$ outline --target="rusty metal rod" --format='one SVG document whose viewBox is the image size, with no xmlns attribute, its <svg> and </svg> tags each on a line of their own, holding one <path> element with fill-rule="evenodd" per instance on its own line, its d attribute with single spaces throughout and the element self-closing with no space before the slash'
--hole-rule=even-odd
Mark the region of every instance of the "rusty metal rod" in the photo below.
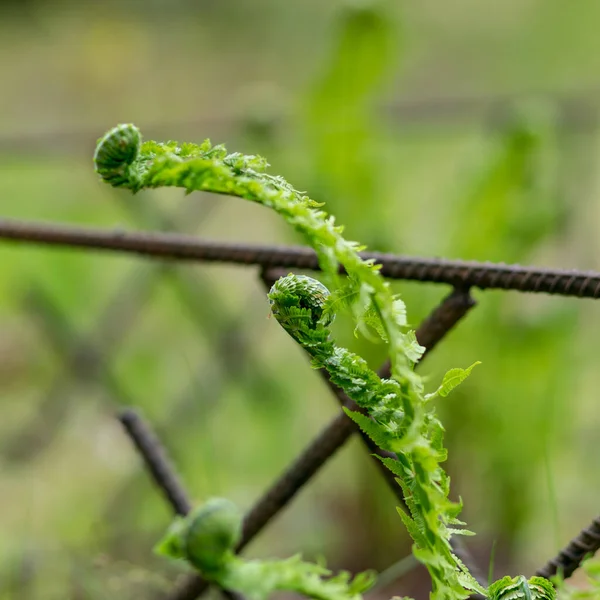
<svg viewBox="0 0 600 600">
<path fill-rule="evenodd" d="M 319 266 L 315 252 L 309 248 L 234 244 L 201 240 L 194 236 L 170 233 L 114 231 L 8 219 L 0 219 L 0 240 L 58 246 L 76 247 L 137 254 L 161 259 L 201 261 L 317 270 Z M 502 264 L 414 257 L 365 251 L 361 256 L 373 258 L 382 265 L 382 274 L 388 278 L 449 284 L 455 287 L 476 287 L 482 289 L 501 289 L 579 297 L 600 298 L 600 273 L 571 270 L 562 270 Z"/>
</svg>

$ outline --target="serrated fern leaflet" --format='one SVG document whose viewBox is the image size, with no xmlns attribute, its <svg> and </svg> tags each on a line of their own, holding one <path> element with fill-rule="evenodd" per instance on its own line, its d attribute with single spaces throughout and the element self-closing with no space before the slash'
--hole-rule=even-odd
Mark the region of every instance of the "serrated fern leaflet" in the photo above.
<svg viewBox="0 0 600 600">
<path fill-rule="evenodd" d="M 185 517 L 178 517 L 155 549 L 156 553 L 175 559 L 184 559 L 201 572 L 207 581 L 218 584 L 221 588 L 242 593 L 247 600 L 265 600 L 275 591 L 292 591 L 317 600 L 359 600 L 362 593 L 372 586 L 375 579 L 374 572 L 364 572 L 351 579 L 350 574 L 343 571 L 334 576 L 324 566 L 302 561 L 299 555 L 281 561 L 243 560 L 233 554 L 235 547 L 241 538 L 242 528 L 242 518 L 236 506 L 226 499 L 212 498 Z"/>
</svg>

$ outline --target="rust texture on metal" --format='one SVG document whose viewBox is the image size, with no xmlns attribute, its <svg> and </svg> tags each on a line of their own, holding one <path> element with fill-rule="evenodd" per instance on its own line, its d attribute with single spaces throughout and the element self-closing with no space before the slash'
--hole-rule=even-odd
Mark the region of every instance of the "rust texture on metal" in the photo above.
<svg viewBox="0 0 600 600">
<path fill-rule="evenodd" d="M 539 576 L 549 578 L 561 571 L 563 577 L 569 578 L 581 564 L 585 558 L 594 554 L 600 549 L 600 517 L 597 517 L 573 539 L 569 542 L 567 546 L 563 549 L 545 565 L 541 568 L 537 570 L 535 574 Z"/>
<path fill-rule="evenodd" d="M 115 251 L 171 260 L 185 260 L 318 270 L 319 266 L 315 252 L 308 248 L 234 244 L 206 241 L 190 235 L 167 233 L 114 231 L 17 220 L 0 219 L 0 239 L 8 241 Z M 562 270 L 513 265 L 403 256 L 374 252 L 364 252 L 364 258 L 373 258 L 382 265 L 381 273 L 387 278 L 447 284 L 459 288 L 476 287 L 482 289 L 499 289 L 592 298 L 600 298 L 600 273 L 571 270 Z"/>
<path fill-rule="evenodd" d="M 188 495 L 164 449 L 158 438 L 137 412 L 130 408 L 120 411 L 117 417 L 143 459 L 146 467 L 151 475 L 154 482 L 168 501 L 174 512 L 179 515 L 186 515 L 192 508 Z"/>
</svg>

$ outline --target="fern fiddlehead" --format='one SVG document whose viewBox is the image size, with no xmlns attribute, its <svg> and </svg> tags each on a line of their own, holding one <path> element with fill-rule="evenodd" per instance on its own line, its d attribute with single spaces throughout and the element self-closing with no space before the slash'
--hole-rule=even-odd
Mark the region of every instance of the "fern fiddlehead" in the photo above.
<svg viewBox="0 0 600 600">
<path fill-rule="evenodd" d="M 141 134 L 138 128 L 131 124 L 122 124 L 112 129 L 98 142 L 94 156 L 94 163 L 97 171 L 104 181 L 115 187 L 131 185 L 137 178 L 136 170 L 130 166 L 138 159 L 141 146 Z"/>
<path fill-rule="evenodd" d="M 317 600 L 359 600 L 362 593 L 374 583 L 375 575 L 371 572 L 364 572 L 351 579 L 349 573 L 341 572 L 332 578 L 330 571 L 322 566 L 302 561 L 299 555 L 282 561 L 243 560 L 234 554 L 234 549 L 241 538 L 242 518 L 237 508 L 227 499 L 213 498 L 187 516 L 176 520 L 156 549 L 158 553 L 177 559 L 184 559 L 199 570 L 208 581 L 218 584 L 224 589 L 233 590 L 241 593 L 250 600 L 266 600 L 274 591 L 292 591 Z"/>
<path fill-rule="evenodd" d="M 467 533 L 458 518 L 462 506 L 449 500 L 449 479 L 439 464 L 447 458 L 443 444 L 443 428 L 431 408 L 430 400 L 437 395 L 444 396 L 467 376 L 471 369 L 453 369 L 447 373 L 439 389 L 431 394 L 425 394 L 422 380 L 413 368 L 423 352 L 412 331 L 407 328 L 404 304 L 391 290 L 374 262 L 360 258 L 361 246 L 342 237 L 342 228 L 313 201 L 282 178 L 266 173 L 267 163 L 261 157 L 227 153 L 223 146 L 212 146 L 208 140 L 199 145 L 191 144 L 141 142 L 139 131 L 132 125 L 119 125 L 99 140 L 94 159 L 97 173 L 109 184 L 136 192 L 144 188 L 175 186 L 184 188 L 187 192 L 204 191 L 241 197 L 273 209 L 298 231 L 317 252 L 322 269 L 336 281 L 339 266 L 348 274 L 347 282 L 332 293 L 313 278 L 292 275 L 278 281 L 268 293 L 275 316 L 288 333 L 308 350 L 316 365 L 326 368 L 332 379 L 373 418 L 357 413 L 349 414 L 379 446 L 397 454 L 398 460 L 383 460 L 398 479 L 410 513 L 399 512 L 415 543 L 413 553 L 427 567 L 432 579 L 432 598 L 436 600 L 466 598 L 471 592 L 486 593 L 451 550 L 450 539 L 453 534 Z M 373 329 L 389 344 L 392 379 L 381 380 L 362 358 L 334 345 L 328 329 L 336 305 L 350 305 L 358 330 L 364 333 Z M 175 538 L 190 527 L 190 520 L 177 531 Z M 225 553 L 228 565 L 240 560 Z M 204 572 L 206 566 L 202 560 L 194 564 Z M 176 552 L 183 542 L 177 542 L 169 547 Z"/>
<path fill-rule="evenodd" d="M 268 294 L 274 316 L 286 331 L 305 348 L 312 358 L 314 366 L 326 369 L 334 383 L 342 388 L 359 406 L 367 409 L 373 420 L 358 412 L 345 411 L 381 448 L 396 453 L 398 460 L 382 459 L 386 466 L 395 473 L 411 515 L 398 511 L 416 544 L 414 554 L 429 567 L 434 584 L 434 593 L 448 598 L 448 584 L 454 582 L 453 594 L 464 593 L 464 589 L 482 591 L 452 552 L 449 542 L 451 529 L 442 529 L 447 525 L 464 525 L 456 518 L 461 506 L 448 502 L 445 521 L 440 522 L 440 515 L 432 510 L 430 489 L 436 489 L 447 497 L 449 486 L 448 478 L 438 465 L 446 457 L 442 443 L 443 428 L 432 412 L 427 412 L 417 428 L 415 424 L 415 412 L 403 393 L 402 385 L 394 379 L 380 379 L 362 358 L 333 343 L 328 326 L 333 317 L 330 292 L 318 281 L 309 277 L 291 274 L 276 281 Z M 422 465 L 419 447 L 406 451 L 406 441 L 409 436 L 430 441 L 436 464 Z M 453 376 L 447 378 L 440 391 L 446 394 L 458 381 Z M 435 535 L 441 530 L 443 544 Z M 456 528 L 452 533 L 464 533 Z"/>
<path fill-rule="evenodd" d="M 556 590 L 549 580 L 541 577 L 533 577 L 528 580 L 523 576 L 513 578 L 507 576 L 492 584 L 488 590 L 489 600 L 556 600 Z"/>
</svg>

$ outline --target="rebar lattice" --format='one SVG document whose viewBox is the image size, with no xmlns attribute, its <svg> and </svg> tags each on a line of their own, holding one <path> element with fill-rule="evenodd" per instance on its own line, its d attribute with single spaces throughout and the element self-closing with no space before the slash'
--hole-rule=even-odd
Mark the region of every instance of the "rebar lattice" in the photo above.
<svg viewBox="0 0 600 600">
<path fill-rule="evenodd" d="M 246 245 L 205 241 L 192 236 L 169 233 L 113 231 L 16 220 L 0 219 L 0 239 L 54 246 L 75 247 L 134 254 L 161 259 L 227 263 L 268 267 L 280 267 L 313 270 L 319 269 L 316 253 L 311 248 Z M 363 252 L 363 258 L 373 258 L 382 265 L 381 272 L 387 278 L 447 284 L 459 288 L 499 289 L 590 298 L 600 298 L 600 273 L 580 271 L 529 267 L 492 263 L 411 257 L 375 252 Z"/>
<path fill-rule="evenodd" d="M 508 265 L 407 257 L 378 253 L 364 253 L 382 265 L 382 274 L 389 278 L 448 284 L 454 289 L 423 323 L 417 331 L 417 338 L 429 353 L 475 304 L 469 293 L 470 288 L 511 290 L 593 298 L 600 298 L 600 273 L 546 269 Z M 158 259 L 233 263 L 260 267 L 260 277 L 267 284 L 277 276 L 280 268 L 318 270 L 317 255 L 309 248 L 238 245 L 204 241 L 183 234 L 112 231 L 0 219 L 0 240 L 131 253 Z M 236 551 L 241 551 L 297 494 L 300 490 L 357 430 L 356 424 L 341 412 L 321 432 L 260 498 L 244 519 L 243 537 Z M 119 412 L 120 421 L 142 455 L 148 470 L 177 514 L 186 514 L 190 508 L 190 503 L 160 444 L 134 410 Z M 596 520 L 555 557 L 536 573 L 549 578 L 559 570 L 569 577 L 585 557 L 600 547 L 600 521 Z M 57 339 L 70 328 L 41 290 L 34 290 L 29 300 L 42 307 L 46 322 L 60 324 L 49 337 Z M 169 596 L 168 600 L 194 600 L 207 589 L 208 583 L 199 576 L 190 576 L 178 584 Z M 101 352 L 84 343 L 74 343 L 76 336 L 70 332 L 67 346 L 75 349 L 66 359 L 81 361 L 83 356 L 99 369 Z M 101 371 L 103 381 L 122 401 L 126 398 L 107 369 Z M 483 579 L 465 549 L 455 544 L 455 550 L 478 578 Z M 402 503 L 398 488 L 391 473 L 376 459 L 378 467 Z M 355 404 L 340 390 L 330 385 L 341 406 L 356 409 Z M 363 435 L 366 448 L 373 454 L 385 454 Z M 388 373 L 389 365 L 383 365 L 379 373 L 384 376 Z"/>
</svg>

